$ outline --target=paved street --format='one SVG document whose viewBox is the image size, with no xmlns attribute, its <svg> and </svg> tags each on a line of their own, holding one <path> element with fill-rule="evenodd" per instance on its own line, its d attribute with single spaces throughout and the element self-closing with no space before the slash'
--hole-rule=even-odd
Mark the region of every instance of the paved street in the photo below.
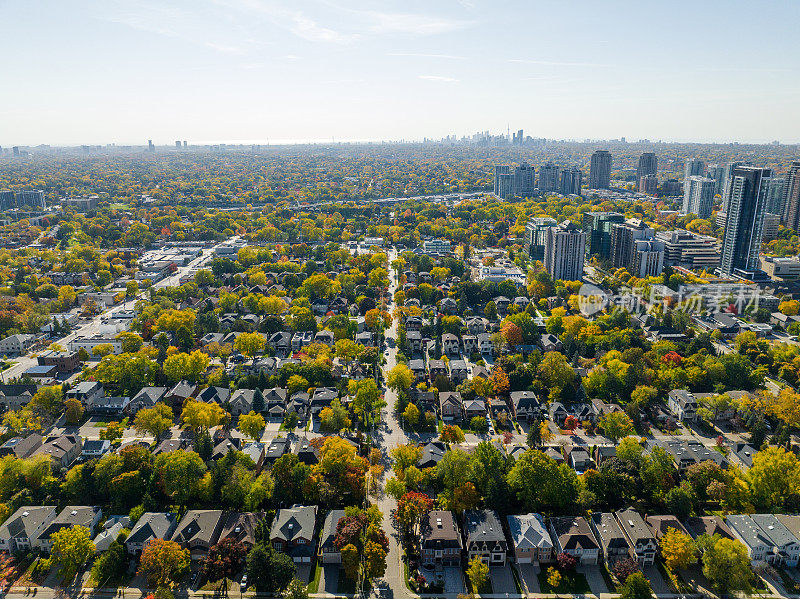
<svg viewBox="0 0 800 599">
<path fill-rule="evenodd" d="M 396 501 L 390 495 L 382 494 L 377 503 L 384 515 L 383 528 L 389 540 L 389 552 L 387 558 L 387 568 L 384 578 L 385 587 L 377 583 L 373 593 L 376 597 L 379 588 L 383 598 L 397 599 L 412 596 L 405 583 L 402 559 L 402 551 L 397 534 L 393 526 L 391 515 L 396 507 Z M 382 485 L 391 474 L 389 463 L 389 453 L 392 448 L 408 442 L 407 438 L 394 414 L 393 408 L 398 394 L 391 389 L 387 389 L 385 395 L 387 405 L 382 414 L 383 422 L 377 434 L 377 444 L 383 453 L 386 467 Z M 391 344 L 384 369 L 384 375 L 396 365 L 397 344 Z M 397 273 L 389 267 L 391 279 L 388 296 L 392 298 L 397 287 Z M 387 338 L 397 339 L 397 322 L 393 320 L 391 328 L 386 333 Z M 397 257 L 396 249 L 389 252 L 389 264 Z"/>
</svg>

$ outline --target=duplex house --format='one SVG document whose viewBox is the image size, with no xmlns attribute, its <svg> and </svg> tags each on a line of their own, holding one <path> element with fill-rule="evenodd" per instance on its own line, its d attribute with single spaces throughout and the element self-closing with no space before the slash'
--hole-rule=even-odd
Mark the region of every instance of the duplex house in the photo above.
<svg viewBox="0 0 800 599">
<path fill-rule="evenodd" d="M 466 328 L 472 335 L 476 335 L 480 333 L 486 333 L 489 323 L 487 319 L 482 317 L 471 317 L 466 319 Z"/>
<path fill-rule="evenodd" d="M 424 566 L 438 570 L 448 566 L 460 566 L 461 562 L 462 542 L 460 534 L 452 512 L 448 511 L 432 510 L 423 519 L 421 526 L 421 536 L 420 547 L 421 561 Z"/>
<path fill-rule="evenodd" d="M 642 566 L 654 565 L 656 555 L 658 550 L 658 544 L 650 529 L 642 518 L 639 513 L 629 508 L 629 509 L 617 511 L 615 515 L 627 539 L 632 551 L 634 559 Z"/>
<path fill-rule="evenodd" d="M 320 343 L 332 347 L 334 344 L 334 335 L 332 331 L 326 329 L 319 331 L 315 334 L 314 341 L 316 343 Z"/>
<path fill-rule="evenodd" d="M 772 557 L 771 563 L 776 566 L 785 567 L 796 567 L 800 556 L 800 541 L 791 531 L 775 514 L 768 513 L 766 514 L 752 514 L 751 518 L 754 524 L 760 528 L 771 542 L 772 546 L 772 555 L 767 556 L 768 563 Z"/>
<path fill-rule="evenodd" d="M 552 562 L 555 557 L 552 540 L 541 515 L 532 513 L 524 515 L 507 515 L 507 520 L 514 557 L 517 563 L 531 563 L 538 564 Z"/>
<path fill-rule="evenodd" d="M 0 551 L 14 552 L 31 550 L 33 540 L 55 519 L 57 514 L 55 506 L 22 506 L 13 513 L 0 527 Z"/>
<path fill-rule="evenodd" d="M 459 421 L 462 416 L 462 400 L 460 392 L 448 392 L 439 392 L 439 412 L 442 419 L 446 422 Z"/>
<path fill-rule="evenodd" d="M 714 462 L 723 468 L 727 468 L 728 464 L 727 460 L 720 452 L 710 449 L 698 441 L 692 439 L 688 440 L 675 439 L 660 443 L 660 444 L 671 457 L 679 473 L 683 474 L 691 465 L 709 460 Z"/>
<path fill-rule="evenodd" d="M 600 548 L 586 519 L 582 517 L 554 517 L 549 520 L 550 531 L 555 547 L 556 553 L 566 553 L 576 558 L 582 564 L 595 566 L 598 562 Z"/>
<path fill-rule="evenodd" d="M 341 550 L 333 543 L 337 533 L 338 522 L 345 517 L 345 511 L 340 509 L 329 510 L 324 521 L 321 533 L 318 557 L 322 563 L 330 564 L 332 563 L 337 564 L 341 564 Z"/>
<path fill-rule="evenodd" d="M 52 545 L 52 535 L 60 530 L 77 526 L 82 526 L 88 529 L 92 537 L 94 530 L 102 516 L 102 511 L 100 507 L 94 506 L 66 506 L 54 519 L 50 521 L 32 541 L 32 547 L 40 550 L 46 553 L 50 552 Z"/>
<path fill-rule="evenodd" d="M 479 352 L 479 346 L 477 337 L 474 335 L 464 335 L 462 338 L 464 352 L 468 357 L 474 353 Z"/>
<path fill-rule="evenodd" d="M 144 548 L 154 539 L 169 539 L 177 525 L 177 520 L 174 514 L 163 512 L 145 512 L 138 520 L 131 531 L 125 542 L 125 546 L 128 554 L 136 556 L 140 555 Z"/>
<path fill-rule="evenodd" d="M 314 541 L 314 533 L 316 522 L 317 506 L 295 506 L 291 508 L 279 509 L 276 514 L 270 532 L 270 542 L 276 551 L 287 553 L 295 563 L 310 563 L 315 552 Z"/>
<path fill-rule="evenodd" d="M 623 531 L 613 513 L 606 513 L 596 512 L 591 515 L 589 522 L 592 529 L 599 542 L 602 555 L 606 563 L 610 568 L 616 561 L 629 557 L 631 553 L 631 548 Z"/>
<path fill-rule="evenodd" d="M 697 417 L 697 412 L 698 404 L 693 394 L 687 390 L 681 389 L 673 389 L 668 394 L 667 405 L 669 410 L 679 421 L 694 422 Z"/>
<path fill-rule="evenodd" d="M 478 557 L 485 563 L 491 566 L 505 566 L 507 557 L 508 544 L 499 519 L 495 511 L 489 510 L 467 510 L 464 514 L 464 543 L 468 561 Z"/>
<path fill-rule="evenodd" d="M 293 335 L 291 342 L 292 349 L 295 353 L 299 351 L 304 347 L 312 343 L 314 334 L 310 331 L 298 331 Z"/>
<path fill-rule="evenodd" d="M 188 510 L 177 526 L 170 540 L 177 542 L 185 549 L 189 549 L 192 560 L 198 560 L 205 559 L 211 547 L 218 541 L 223 526 L 223 510 Z"/>
<path fill-rule="evenodd" d="M 765 562 L 770 563 L 774 559 L 773 554 L 773 542 L 757 524 L 752 519 L 750 515 L 743 514 L 741 515 L 731 515 L 726 517 L 726 522 L 734 537 L 743 543 L 747 549 L 751 564 L 754 566 Z"/>
</svg>

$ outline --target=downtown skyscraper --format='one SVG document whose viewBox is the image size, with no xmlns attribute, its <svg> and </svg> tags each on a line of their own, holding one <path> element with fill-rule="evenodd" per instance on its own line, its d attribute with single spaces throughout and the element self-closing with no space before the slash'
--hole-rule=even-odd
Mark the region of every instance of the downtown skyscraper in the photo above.
<svg viewBox="0 0 800 599">
<path fill-rule="evenodd" d="M 715 186 L 715 180 L 711 178 L 699 176 L 691 176 L 684 181 L 684 199 L 682 209 L 683 214 L 694 214 L 703 219 L 709 218 L 712 214 Z"/>
<path fill-rule="evenodd" d="M 724 275 L 752 276 L 753 272 L 758 269 L 768 191 L 772 174 L 771 169 L 745 166 L 733 168 L 725 201 L 728 208 L 725 224 L 720 269 Z"/>
</svg>

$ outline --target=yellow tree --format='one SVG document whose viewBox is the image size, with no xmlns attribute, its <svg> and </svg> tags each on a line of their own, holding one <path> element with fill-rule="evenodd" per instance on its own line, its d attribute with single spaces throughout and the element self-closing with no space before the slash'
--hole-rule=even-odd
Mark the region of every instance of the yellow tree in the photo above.
<svg viewBox="0 0 800 599">
<path fill-rule="evenodd" d="M 679 569 L 683 570 L 688 568 L 692 564 L 696 562 L 695 547 L 694 543 L 690 536 L 674 528 L 668 528 L 667 532 L 663 535 L 659 543 L 662 555 L 668 568 L 672 571 Z"/>
<path fill-rule="evenodd" d="M 209 429 L 221 423 L 228 415 L 217 403 L 208 403 L 196 400 L 188 400 L 184 406 L 181 416 L 181 421 L 191 429 L 196 432 Z"/>
<path fill-rule="evenodd" d="M 264 350 L 266 343 L 265 339 L 261 333 L 253 332 L 255 333 L 241 333 L 236 339 L 234 343 L 234 349 L 243 355 L 252 359 L 258 353 Z"/>
<path fill-rule="evenodd" d="M 261 432 L 265 426 L 265 421 L 262 415 L 252 411 L 248 414 L 242 415 L 239 419 L 239 429 L 249 437 L 255 441 L 261 437 Z"/>
</svg>

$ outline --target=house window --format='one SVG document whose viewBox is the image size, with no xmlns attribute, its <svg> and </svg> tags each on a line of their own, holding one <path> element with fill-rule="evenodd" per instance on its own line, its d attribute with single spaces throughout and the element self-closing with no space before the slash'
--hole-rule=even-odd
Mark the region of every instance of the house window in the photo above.
<svg viewBox="0 0 800 599">
<path fill-rule="evenodd" d="M 282 543 L 280 542 L 274 542 L 273 545 L 274 549 L 278 551 L 282 551 Z"/>
</svg>

